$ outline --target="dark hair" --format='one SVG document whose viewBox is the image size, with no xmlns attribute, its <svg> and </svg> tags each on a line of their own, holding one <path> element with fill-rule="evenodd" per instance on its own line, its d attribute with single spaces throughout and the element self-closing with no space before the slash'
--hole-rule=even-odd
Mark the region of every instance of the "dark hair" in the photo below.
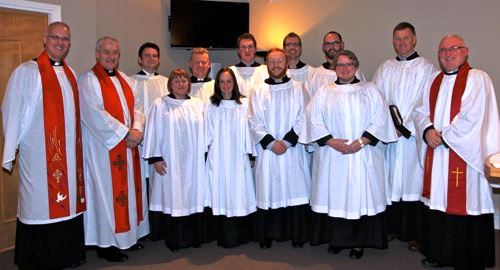
<svg viewBox="0 0 500 270">
<path fill-rule="evenodd" d="M 285 42 L 287 38 L 291 38 L 293 37 L 298 39 L 301 46 L 302 44 L 302 42 L 300 36 L 294 32 L 291 32 L 289 33 L 284 37 L 283 42 L 283 47 L 285 47 Z"/>
<path fill-rule="evenodd" d="M 397 31 L 408 29 L 412 32 L 413 35 L 416 35 L 416 33 L 415 29 L 413 25 L 407 22 L 399 22 L 395 27 L 393 31 L 393 34 Z"/>
<path fill-rule="evenodd" d="M 338 36 L 340 40 L 341 43 L 343 41 L 342 38 L 341 34 L 335 31 L 330 31 L 326 33 L 323 38 L 323 43 L 327 35 L 332 34 L 334 34 Z"/>
<path fill-rule="evenodd" d="M 191 81 L 189 75 L 189 74 L 186 70 L 178 68 L 172 71 L 169 76 L 167 86 L 169 92 L 172 93 L 172 88 L 171 84 L 172 84 L 174 79 L 179 77 L 183 77 L 187 79 L 188 81 L 188 93 L 190 93 L 191 87 Z"/>
<path fill-rule="evenodd" d="M 147 48 L 151 48 L 156 50 L 158 54 L 158 58 L 160 55 L 160 49 L 158 45 L 154 43 L 150 42 L 145 42 L 147 43 L 142 44 L 139 49 L 138 54 L 139 57 L 142 58 L 142 54 L 145 49 Z"/>
<path fill-rule="evenodd" d="M 240 93 L 235 74 L 234 73 L 230 68 L 226 67 L 224 67 L 219 70 L 216 76 L 214 84 L 214 94 L 210 97 L 211 103 L 217 106 L 219 106 L 223 98 L 222 92 L 219 85 L 220 81 L 221 74 L 225 72 L 228 72 L 231 76 L 234 82 L 233 87 L 232 93 L 231 100 L 236 100 L 234 101 L 238 104 L 242 104 L 241 100 L 240 99 L 246 97 Z"/>
<path fill-rule="evenodd" d="M 237 39 L 237 45 L 238 49 L 241 41 L 241 40 L 248 39 L 248 40 L 252 40 L 254 44 L 254 47 L 257 48 L 257 42 L 255 38 L 252 34 L 248 33 L 244 33 L 240 35 Z"/>
<path fill-rule="evenodd" d="M 356 56 L 352 51 L 348 50 L 342 50 L 335 56 L 333 60 L 335 65 L 337 64 L 337 61 L 340 56 L 345 56 L 349 58 L 353 63 L 355 68 L 359 68 L 359 62 Z"/>
</svg>

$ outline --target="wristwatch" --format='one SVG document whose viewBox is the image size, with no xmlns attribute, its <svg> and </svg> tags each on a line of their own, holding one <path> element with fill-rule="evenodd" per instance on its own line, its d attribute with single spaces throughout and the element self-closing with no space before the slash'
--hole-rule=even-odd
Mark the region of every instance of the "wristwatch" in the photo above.
<svg viewBox="0 0 500 270">
<path fill-rule="evenodd" d="M 363 142 L 361 138 L 359 138 L 358 141 L 360 145 L 361 148 L 364 148 L 365 144 Z"/>
</svg>

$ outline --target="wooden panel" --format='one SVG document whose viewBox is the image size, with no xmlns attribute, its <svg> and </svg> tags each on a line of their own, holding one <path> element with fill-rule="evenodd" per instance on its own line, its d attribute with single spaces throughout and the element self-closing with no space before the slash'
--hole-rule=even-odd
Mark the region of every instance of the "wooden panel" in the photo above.
<svg viewBox="0 0 500 270">
<path fill-rule="evenodd" d="M 3 100 L 8 80 L 12 71 L 20 64 L 36 57 L 43 49 L 43 45 L 42 40 L 47 26 L 48 16 L 44 14 L 0 8 L 0 105 Z M 4 171 L 0 172 L 0 252 L 13 248 L 15 241 L 15 231 L 17 211 L 17 202 L 19 183 L 19 177 L 18 166 L 14 165 L 13 172 L 10 174 Z M 4 132 L 1 124 L 0 127 L 0 156 L 3 154 Z"/>
</svg>

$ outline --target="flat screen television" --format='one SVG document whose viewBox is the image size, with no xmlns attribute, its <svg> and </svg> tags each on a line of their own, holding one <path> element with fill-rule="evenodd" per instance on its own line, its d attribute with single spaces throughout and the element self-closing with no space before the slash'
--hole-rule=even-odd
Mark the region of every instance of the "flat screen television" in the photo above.
<svg viewBox="0 0 500 270">
<path fill-rule="evenodd" d="M 171 47 L 187 48 L 198 47 L 203 47 L 211 49 L 225 49 L 236 48 L 236 43 L 237 37 L 244 33 L 249 31 L 249 3 L 235 2 L 207 1 L 193 0 L 171 0 L 171 13 L 169 19 L 169 26 Z"/>
</svg>

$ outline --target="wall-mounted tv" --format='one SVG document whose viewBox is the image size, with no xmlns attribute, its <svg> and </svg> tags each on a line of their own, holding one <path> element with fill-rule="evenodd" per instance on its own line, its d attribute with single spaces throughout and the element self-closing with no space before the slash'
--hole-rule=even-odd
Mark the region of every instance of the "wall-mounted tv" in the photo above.
<svg viewBox="0 0 500 270">
<path fill-rule="evenodd" d="M 171 14 L 169 18 L 169 26 L 171 47 L 187 48 L 196 47 L 203 47 L 211 49 L 223 49 L 236 48 L 236 41 L 238 36 L 249 31 L 249 3 L 193 0 L 171 0 Z"/>
</svg>

